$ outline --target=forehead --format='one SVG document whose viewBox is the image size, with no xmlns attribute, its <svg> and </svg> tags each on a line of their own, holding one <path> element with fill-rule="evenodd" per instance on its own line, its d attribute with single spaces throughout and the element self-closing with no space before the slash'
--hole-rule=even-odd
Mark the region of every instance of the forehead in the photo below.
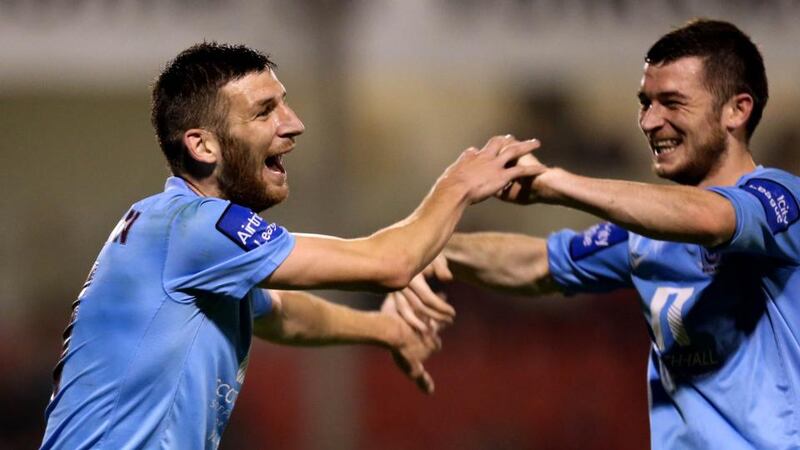
<svg viewBox="0 0 800 450">
<path fill-rule="evenodd" d="M 655 64 L 645 63 L 644 72 L 641 82 L 641 91 L 648 94 L 656 94 L 660 92 L 679 92 L 688 95 L 707 91 L 704 81 L 704 64 L 701 58 L 692 56 L 681 58 L 665 64 Z"/>
<path fill-rule="evenodd" d="M 285 93 L 285 88 L 272 70 L 269 69 L 264 71 L 251 73 L 225 84 L 220 91 L 226 96 L 230 103 L 231 108 L 250 108 L 272 98 L 281 98 Z"/>
</svg>

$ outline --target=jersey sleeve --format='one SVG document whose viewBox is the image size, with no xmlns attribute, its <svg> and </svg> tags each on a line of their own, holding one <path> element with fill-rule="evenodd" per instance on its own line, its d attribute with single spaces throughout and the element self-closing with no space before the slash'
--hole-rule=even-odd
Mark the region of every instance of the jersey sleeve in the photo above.
<svg viewBox="0 0 800 450">
<path fill-rule="evenodd" d="M 632 286 L 630 261 L 627 242 L 629 234 L 626 230 L 613 224 L 607 222 L 596 225 L 580 233 L 570 230 L 563 230 L 552 234 L 548 239 L 548 259 L 551 276 L 566 294 L 584 292 L 603 292 Z"/>
<path fill-rule="evenodd" d="M 800 190 L 800 184 L 795 177 L 777 170 L 770 170 L 761 172 L 736 186 L 728 187 L 715 187 L 709 189 L 723 196 L 731 202 L 735 211 L 736 223 L 734 234 L 729 243 L 720 246 L 720 250 L 752 253 L 794 260 L 798 260 L 798 250 L 800 246 L 800 227 L 798 221 L 800 214 L 798 207 L 797 195 Z"/>
<path fill-rule="evenodd" d="M 257 289 L 252 291 L 253 295 L 251 298 L 251 306 L 254 319 L 264 316 L 272 312 L 272 308 L 273 302 L 269 291 L 265 289 Z"/>
<path fill-rule="evenodd" d="M 182 207 L 176 214 L 170 231 L 164 273 L 164 288 L 171 297 L 179 301 L 190 301 L 202 294 L 213 294 L 229 300 L 242 300 L 247 292 L 271 274 L 285 259 L 294 247 L 294 238 L 285 228 L 269 222 L 247 208 L 220 199 L 203 199 L 194 201 Z"/>
</svg>

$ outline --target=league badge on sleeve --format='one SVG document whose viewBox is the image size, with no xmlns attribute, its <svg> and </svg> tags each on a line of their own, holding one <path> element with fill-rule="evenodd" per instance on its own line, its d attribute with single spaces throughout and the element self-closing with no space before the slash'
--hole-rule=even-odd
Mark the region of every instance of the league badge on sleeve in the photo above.
<svg viewBox="0 0 800 450">
<path fill-rule="evenodd" d="M 797 201 L 789 189 L 777 182 L 772 180 L 760 178 L 754 178 L 747 181 L 741 188 L 756 197 L 762 205 L 766 216 L 767 222 L 773 234 L 784 231 L 800 217 Z"/>
<path fill-rule="evenodd" d="M 274 223 L 268 223 L 254 212 L 247 208 L 231 203 L 222 214 L 216 225 L 217 229 L 247 252 L 271 241 L 279 236 L 284 232 L 283 228 Z"/>
<path fill-rule="evenodd" d="M 604 222 L 593 226 L 582 233 L 573 237 L 570 242 L 570 257 L 575 261 L 585 258 L 599 251 L 629 239 L 627 230 L 608 222 Z"/>
</svg>

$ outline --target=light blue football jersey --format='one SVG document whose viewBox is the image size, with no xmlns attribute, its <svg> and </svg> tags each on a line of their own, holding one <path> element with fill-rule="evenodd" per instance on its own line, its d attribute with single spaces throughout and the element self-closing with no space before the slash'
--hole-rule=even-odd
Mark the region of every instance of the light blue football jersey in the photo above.
<svg viewBox="0 0 800 450">
<path fill-rule="evenodd" d="M 632 286 L 638 291 L 652 341 L 648 371 L 652 449 L 800 449 L 800 246 L 798 199 L 800 179 L 780 170 L 760 167 L 740 179 L 735 186 L 711 188 L 734 204 L 737 228 L 729 244 L 711 249 L 693 244 L 660 241 L 637 235 L 610 223 L 601 223 L 580 234 L 567 230 L 552 234 L 548 241 L 551 274 L 565 292 L 596 292 Z"/>
<path fill-rule="evenodd" d="M 282 227 L 269 223 L 250 210 L 220 199 L 199 197 L 179 177 L 168 178 L 164 192 L 133 204 L 106 241 L 74 306 L 72 319 L 65 333 L 65 349 L 56 369 L 54 394 L 46 410 L 47 425 L 41 449 L 216 449 L 240 390 L 247 365 L 254 317 L 268 312 L 272 304 L 267 293 L 255 287 L 282 263 L 294 246 L 294 237 Z"/>
</svg>

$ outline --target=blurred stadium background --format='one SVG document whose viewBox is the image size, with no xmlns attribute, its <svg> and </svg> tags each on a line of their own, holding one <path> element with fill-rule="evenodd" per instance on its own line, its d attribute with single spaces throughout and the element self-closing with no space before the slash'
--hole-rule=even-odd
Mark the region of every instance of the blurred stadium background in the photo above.
<svg viewBox="0 0 800 450">
<path fill-rule="evenodd" d="M 162 189 L 167 172 L 149 124 L 149 85 L 164 63 L 184 48 L 202 39 L 246 43 L 273 55 L 293 106 L 308 127 L 286 162 L 293 190 L 289 201 L 264 215 L 294 230 L 356 237 L 407 215 L 458 151 L 501 132 L 542 139 L 541 159 L 585 174 L 656 181 L 649 171 L 649 153 L 636 125 L 636 94 L 645 50 L 663 33 L 696 15 L 735 21 L 759 44 L 765 56 L 772 96 L 752 146 L 759 162 L 799 172 L 800 0 L 635 1 L 545 0 L 338 1 L 176 0 L 1 0 L 0 5 L 0 212 L 0 449 L 35 449 L 43 432 L 43 410 L 50 393 L 50 372 L 59 354 L 71 304 L 103 240 L 131 202 Z M 460 316 L 445 334 L 445 350 L 428 363 L 437 383 L 437 394 L 426 399 L 395 370 L 386 352 L 370 348 L 290 349 L 255 343 L 247 381 L 223 441 L 223 449 L 643 449 L 648 443 L 645 368 L 649 340 L 633 292 L 559 299 L 510 298 L 454 284 L 446 289 Z M 517 208 L 491 201 L 469 209 L 460 230 L 504 230 L 544 235 L 560 227 L 582 228 L 595 222 L 590 216 L 552 207 Z M 363 308 L 376 308 L 382 298 L 374 295 L 323 293 L 330 298 Z"/>
</svg>

